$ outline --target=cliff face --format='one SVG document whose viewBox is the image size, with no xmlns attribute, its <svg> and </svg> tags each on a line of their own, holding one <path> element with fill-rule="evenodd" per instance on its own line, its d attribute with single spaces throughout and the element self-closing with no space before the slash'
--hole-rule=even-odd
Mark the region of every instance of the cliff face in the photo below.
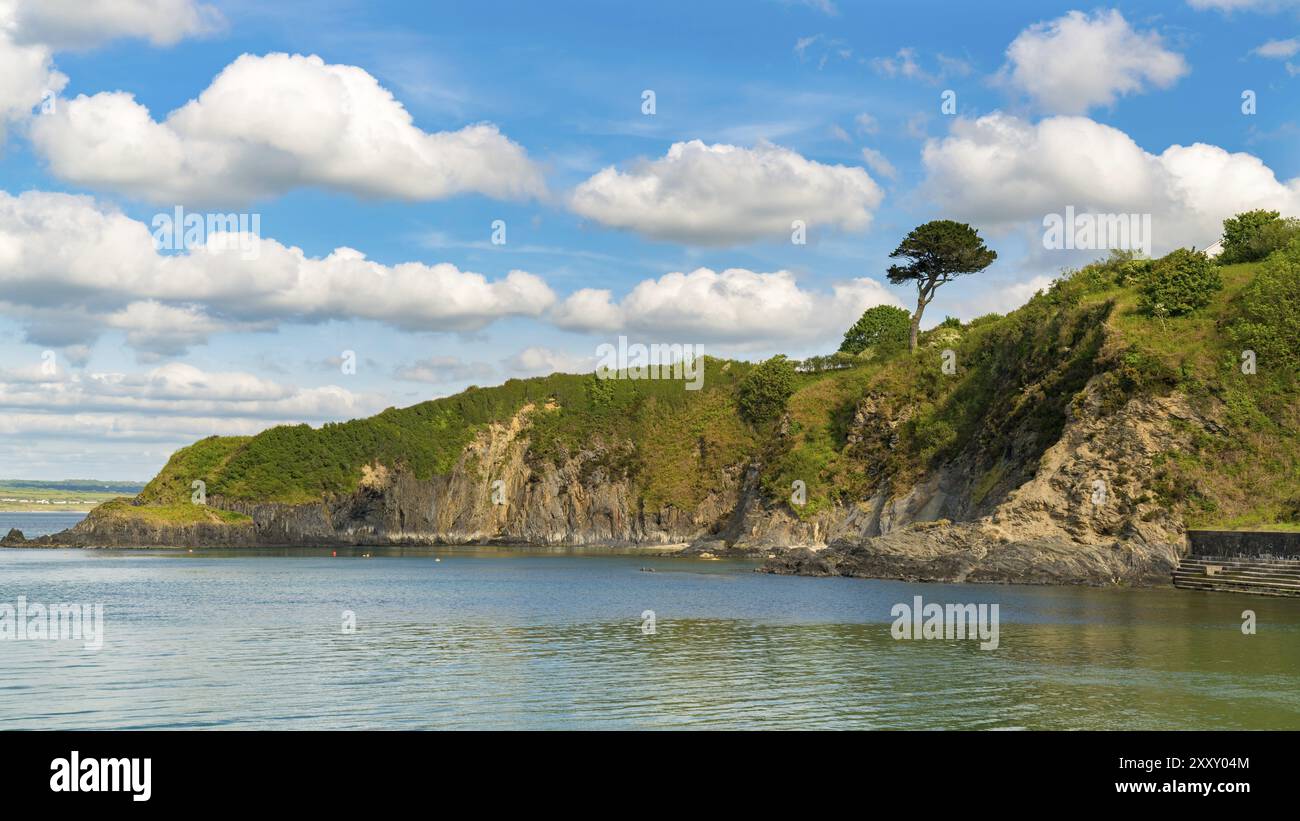
<svg viewBox="0 0 1300 821">
<path fill-rule="evenodd" d="M 480 389 L 338 425 L 277 427 L 253 437 L 211 437 L 178 451 L 138 498 L 105 504 L 70 531 L 28 542 L 14 532 L 0 544 L 100 546 L 247 546 L 495 543 L 630 546 L 763 557 L 768 572 L 959 581 L 1113 584 L 1165 583 L 1185 545 L 1185 524 L 1245 526 L 1300 525 L 1300 392 L 1284 345 L 1247 375 L 1234 334 L 1265 352 L 1270 339 L 1294 338 L 1262 321 L 1236 327 L 1241 304 L 1271 302 L 1248 265 L 1223 269 L 1226 288 L 1201 314 L 1158 321 L 1141 313 L 1120 268 L 1101 264 L 1064 278 L 1011 314 L 942 325 L 923 334 L 919 351 L 869 351 L 834 369 L 791 372 L 784 412 L 756 421 L 742 412 L 745 381 L 765 371 L 749 363 L 708 359 L 704 389 L 687 392 L 680 383 L 560 374 Z M 190 504 L 193 485 L 208 488 L 205 507 Z M 1292 279 L 1282 292 L 1300 292 L 1300 257 Z M 1272 334 L 1250 342 L 1260 327 Z"/>
<path fill-rule="evenodd" d="M 680 544 L 697 540 L 723 528 L 740 502 L 744 465 L 736 465 L 732 480 L 724 473 L 718 487 L 690 512 L 671 507 L 648 511 L 639 500 L 641 492 L 629 479 L 610 477 L 603 466 L 609 448 L 594 445 L 557 464 L 528 459 L 530 417 L 536 409 L 528 405 L 505 424 L 492 424 L 475 436 L 448 474 L 421 481 L 407 471 L 377 464 L 366 466 L 356 491 L 310 504 L 257 503 L 214 495 L 207 498 L 208 507 L 244 515 L 251 521 L 240 524 L 155 524 L 146 520 L 93 514 L 69 531 L 30 541 L 34 545 L 109 546 L 246 546 L 512 543 L 621 546 Z"/>
<path fill-rule="evenodd" d="M 1062 435 L 1034 464 L 1027 480 L 984 508 L 969 501 L 974 477 L 959 469 L 947 470 L 893 498 L 877 498 L 861 506 L 861 516 L 844 516 L 842 527 L 826 547 L 810 546 L 772 556 L 763 569 L 775 573 L 903 578 L 926 581 L 1119 584 L 1166 583 L 1186 546 L 1183 519 L 1141 489 L 1154 486 L 1158 455 L 1187 448 L 1196 432 L 1223 430 L 1218 423 L 1179 395 L 1134 399 L 1118 412 L 1103 414 L 1097 385 L 1091 384 L 1074 407 Z M 1010 473 L 1029 467 L 1022 464 L 1000 466 Z"/>
<path fill-rule="evenodd" d="M 605 473 L 606 447 L 591 446 L 557 465 L 528 459 L 531 405 L 504 424 L 491 424 L 472 439 L 449 474 L 422 481 L 405 471 L 367 465 L 357 491 L 312 505 L 254 503 L 211 496 L 209 507 L 246 515 L 248 523 L 167 525 L 92 515 L 70 531 L 36 540 L 32 544 L 91 546 L 256 546 L 510 543 L 543 545 L 686 546 L 688 551 L 766 556 L 767 572 L 904 578 L 937 581 L 1004 581 L 1107 584 L 1166 582 L 1185 541 L 1181 521 L 1151 501 L 1132 497 L 1128 489 L 1148 483 L 1155 455 L 1181 445 L 1168 420 L 1183 418 L 1208 429 L 1214 426 L 1177 397 L 1134 400 L 1118 413 L 1102 414 L 1092 389 L 1076 405 L 1059 441 L 1033 461 L 1003 462 L 993 470 L 1007 489 L 978 491 L 990 479 L 980 453 L 968 453 L 903 487 L 883 483 L 869 499 L 800 519 L 789 505 L 765 499 L 760 489 L 761 464 L 730 465 L 719 485 L 693 510 L 645 509 L 636 483 Z M 875 397 L 860 402 L 848 432 L 849 442 L 890 442 L 901 418 L 883 416 Z"/>
</svg>

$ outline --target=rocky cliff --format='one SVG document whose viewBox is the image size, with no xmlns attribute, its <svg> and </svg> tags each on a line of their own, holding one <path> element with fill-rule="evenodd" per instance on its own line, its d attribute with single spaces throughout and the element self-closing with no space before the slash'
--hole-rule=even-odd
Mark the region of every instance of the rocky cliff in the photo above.
<svg viewBox="0 0 1300 821">
<path fill-rule="evenodd" d="M 908 487 L 880 486 L 871 497 L 801 519 L 789 505 L 765 499 L 759 485 L 761 464 L 733 464 L 696 508 L 647 510 L 631 480 L 607 476 L 599 465 L 605 455 L 601 447 L 580 451 L 560 464 L 531 465 L 528 458 L 530 405 L 504 424 L 491 424 L 476 435 L 448 475 L 422 480 L 403 470 L 368 464 L 354 493 L 311 504 L 261 503 L 211 496 L 207 506 L 247 517 L 244 521 L 167 524 L 128 516 L 93 514 L 75 528 L 28 544 L 84 546 L 252 546 L 510 543 L 514 544 L 640 546 L 687 545 L 688 551 L 766 556 L 768 572 L 891 577 L 939 581 L 1008 581 L 1110 584 L 1166 581 L 1183 547 L 1183 525 L 1156 503 L 1135 501 L 1124 489 L 1150 479 L 1154 455 L 1184 444 L 1166 423 L 1172 417 L 1212 426 L 1178 397 L 1134 400 L 1118 413 L 1100 415 L 1092 388 L 1072 416 L 1060 440 L 1044 453 L 1027 480 L 994 504 L 973 503 L 971 494 L 980 477 L 969 458 L 945 465 Z M 868 396 L 856 411 L 848 439 L 856 441 L 894 429 L 900 420 L 880 417 L 877 400 Z"/>
<path fill-rule="evenodd" d="M 766 572 L 958 581 L 1109 584 L 1166 583 L 1186 544 L 1185 527 L 1225 519 L 1279 521 L 1296 514 L 1300 418 L 1291 381 L 1242 382 L 1233 370 L 1236 357 L 1223 331 L 1235 293 L 1253 280 L 1249 269 L 1232 272 L 1217 311 L 1171 328 L 1136 315 L 1131 291 L 1095 267 L 1066 278 L 1013 314 L 945 325 L 924 334 L 919 353 L 870 351 L 844 370 L 801 372 L 785 412 L 770 425 L 742 420 L 735 396 L 753 366 L 710 359 L 704 390 L 692 394 L 679 385 L 559 375 L 510 383 L 322 429 L 278 428 L 248 439 L 207 439 L 178 453 L 138 498 L 103 505 L 72 530 L 30 541 L 12 532 L 4 545 L 138 546 L 244 546 L 508 543 L 512 544 L 633 546 L 764 557 Z"/>
<path fill-rule="evenodd" d="M 744 465 L 736 465 L 698 505 L 687 511 L 671 506 L 647 511 L 638 489 L 628 478 L 610 476 L 602 465 L 610 448 L 597 444 L 575 453 L 558 464 L 528 460 L 530 419 L 537 409 L 530 403 L 505 423 L 491 423 L 473 437 L 448 474 L 421 480 L 403 467 L 390 468 L 378 463 L 363 466 L 362 477 L 354 492 L 304 504 L 259 502 L 214 495 L 205 499 L 205 508 L 240 515 L 236 521 L 160 522 L 148 518 L 149 505 L 134 505 L 143 515 L 131 517 L 129 507 L 93 511 L 82 523 L 62 533 L 23 542 L 17 534 L 7 537 L 6 544 L 97 547 L 114 546 L 252 546 L 421 544 L 680 545 L 723 531 L 742 497 Z"/>
<path fill-rule="evenodd" d="M 1181 396 L 1133 399 L 1118 412 L 1103 414 L 1095 381 L 1075 405 L 1061 438 L 1040 457 L 1029 479 L 991 506 L 970 505 L 971 477 L 952 469 L 891 498 L 882 492 L 836 523 L 827 545 L 809 545 L 772 555 L 764 569 L 774 573 L 900 578 L 925 581 L 1117 584 L 1167 583 L 1186 545 L 1184 520 L 1142 489 L 1154 485 L 1158 456 L 1190 446 L 1191 430 L 1171 421 L 1189 422 L 1195 430 L 1214 431 L 1219 425 L 1196 410 Z"/>
</svg>

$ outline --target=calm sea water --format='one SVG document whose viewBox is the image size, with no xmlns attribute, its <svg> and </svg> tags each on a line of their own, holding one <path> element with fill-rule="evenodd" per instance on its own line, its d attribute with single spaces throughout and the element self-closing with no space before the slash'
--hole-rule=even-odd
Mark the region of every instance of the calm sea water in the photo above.
<svg viewBox="0 0 1300 821">
<path fill-rule="evenodd" d="M 60 532 L 77 524 L 86 516 L 86 512 L 14 512 L 0 511 L 0 538 L 12 528 L 18 528 L 28 538 Z"/>
<path fill-rule="evenodd" d="M 1169 590 L 1138 591 L 978 585 L 917 585 L 888 581 L 775 577 L 754 573 L 750 562 L 490 550 L 348 551 L 93 551 L 0 549 L 0 602 L 104 602 L 106 639 L 98 651 L 74 641 L 0 641 L 0 727 L 19 728 L 1300 728 L 1300 601 Z M 889 632 L 890 608 L 918 594 L 936 603 L 997 602 L 1001 611 L 1001 647 L 986 652 L 970 641 L 894 641 Z M 1257 612 L 1258 634 L 1246 637 L 1240 628 L 1243 609 Z M 656 613 L 656 634 L 641 631 L 646 609 Z M 345 609 L 356 613 L 356 633 L 342 631 Z"/>
</svg>

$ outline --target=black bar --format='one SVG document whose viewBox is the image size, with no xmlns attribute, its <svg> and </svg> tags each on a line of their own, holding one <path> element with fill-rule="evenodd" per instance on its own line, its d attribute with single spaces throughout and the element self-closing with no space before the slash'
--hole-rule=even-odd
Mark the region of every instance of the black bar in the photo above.
<svg viewBox="0 0 1300 821">
<path fill-rule="evenodd" d="M 1277 807 L 1293 793 L 1295 733 L 1212 732 L 1028 733 L 932 732 L 806 733 L 665 733 L 171 732 L 3 733 L 0 763 L 7 807 L 20 799 L 34 808 L 144 811 L 238 807 L 374 807 L 396 801 L 449 810 L 472 798 L 485 808 L 503 801 L 531 802 L 537 810 L 569 806 L 609 790 L 624 794 L 621 805 L 642 810 L 656 804 L 681 811 L 691 795 L 706 792 L 733 809 L 753 800 L 760 808 L 777 795 L 798 801 L 831 795 L 862 801 L 862 812 L 876 812 L 904 797 L 919 811 L 937 806 L 1037 806 L 1058 811 L 1081 806 L 1237 808 L 1261 800 Z M 150 759 L 149 800 L 136 801 L 132 792 L 53 792 L 54 760 L 70 760 L 74 750 L 83 769 L 88 759 L 131 758 Z M 1211 784 L 1214 792 L 1169 791 L 1174 784 Z M 1121 785 L 1149 785 L 1156 791 L 1134 795 Z"/>
</svg>

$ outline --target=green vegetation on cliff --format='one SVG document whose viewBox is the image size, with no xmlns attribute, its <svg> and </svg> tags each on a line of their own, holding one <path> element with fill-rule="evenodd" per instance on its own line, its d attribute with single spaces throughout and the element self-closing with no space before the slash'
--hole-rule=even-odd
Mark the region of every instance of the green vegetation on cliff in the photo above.
<svg viewBox="0 0 1300 821">
<path fill-rule="evenodd" d="M 1137 396 L 1162 396 L 1179 391 L 1210 418 L 1223 417 L 1219 431 L 1194 430 L 1192 450 L 1160 454 L 1157 484 L 1139 491 L 1182 511 L 1190 527 L 1300 527 L 1300 244 L 1299 240 L 1260 263 L 1219 267 L 1214 277 L 1204 277 L 1204 259 L 1181 251 L 1142 269 L 1167 270 L 1187 263 L 1194 272 L 1177 278 L 1184 293 L 1195 291 L 1176 316 L 1152 318 L 1142 286 L 1151 280 L 1132 276 L 1134 266 L 1123 254 L 1066 274 L 1008 316 L 987 316 L 962 325 L 946 323 L 922 335 L 917 356 L 898 351 L 806 385 L 789 400 L 790 442 L 775 454 L 763 482 L 770 498 L 783 499 L 796 479 L 807 483 L 808 504 L 793 511 L 805 518 L 833 504 L 865 498 L 885 479 L 901 487 L 939 464 L 962 458 L 974 461 L 985 477 L 974 490 L 977 498 L 1024 476 L 1009 476 L 1006 471 L 1030 465 L 1061 433 L 1071 404 L 1095 375 L 1110 412 Z M 903 420 L 893 429 L 860 431 L 856 441 L 849 442 L 852 417 L 865 399 L 881 418 Z M 944 351 L 951 351 L 952 374 L 943 373 Z"/>
<path fill-rule="evenodd" d="M 1101 365 L 1099 355 L 1112 305 L 1108 299 L 1083 299 L 1081 284 L 1067 277 L 1008 316 L 990 315 L 959 326 L 949 321 L 921 335 L 916 355 L 897 348 L 852 370 L 832 374 L 794 394 L 790 403 L 790 443 L 777 455 L 764 483 L 770 495 L 780 498 L 797 479 L 807 483 L 808 504 L 794 511 L 805 518 L 829 506 L 867 497 L 884 480 L 899 486 L 916 479 L 932 465 L 976 449 L 987 457 L 986 470 L 996 470 L 1003 461 L 1031 462 L 1060 435 L 1069 403 Z M 869 428 L 849 442 L 852 419 L 864 398 L 877 418 L 901 420 L 897 427 Z"/>
<path fill-rule="evenodd" d="M 762 364 L 707 359 L 702 390 L 686 390 L 683 380 L 609 379 L 563 374 L 508 382 L 344 423 L 273 428 L 253 437 L 211 437 L 178 451 L 132 505 L 116 505 L 109 513 L 191 521 L 192 482 L 203 480 L 209 498 L 255 502 L 307 503 L 357 490 L 365 466 L 377 463 L 424 480 L 449 473 L 476 436 L 490 425 L 525 424 L 530 464 L 580 464 L 586 480 L 627 481 L 644 510 L 693 509 L 727 479 L 734 485 L 751 465 L 758 466 L 766 499 L 786 505 L 795 481 L 805 482 L 808 502 L 790 511 L 805 518 L 833 506 L 862 501 L 883 485 L 905 488 L 945 465 L 960 464 L 978 478 L 972 491 L 976 505 L 998 498 L 1030 477 L 1042 453 L 1057 440 L 1089 383 L 1099 392 L 1105 413 L 1118 411 L 1134 398 L 1179 393 L 1216 425 L 1189 431 L 1192 447 L 1158 455 L 1156 483 L 1132 491 L 1180 511 L 1192 526 L 1248 527 L 1296 526 L 1300 517 L 1300 239 L 1259 262 L 1211 266 L 1202 255 L 1180 250 L 1157 262 L 1119 255 L 1066 274 L 1006 316 L 992 314 L 964 323 L 950 319 L 919 335 L 915 354 L 899 343 L 900 330 L 853 334 L 864 342 L 836 355 L 792 363 L 780 358 Z"/>
<path fill-rule="evenodd" d="M 595 379 L 592 375 L 555 374 L 545 377 L 509 381 L 496 388 L 471 388 L 459 394 L 400 409 L 389 409 L 373 417 L 314 428 L 306 425 L 274 427 L 254 437 L 210 437 L 178 451 L 138 498 L 148 505 L 189 504 L 193 480 L 204 481 L 208 496 L 251 502 L 306 503 L 353 491 L 361 481 L 363 466 L 374 463 L 407 470 L 421 480 L 448 473 L 477 432 L 492 423 L 505 424 L 528 404 L 535 408 L 529 417 L 529 459 L 556 461 L 601 442 L 611 476 L 644 475 L 652 478 L 648 491 L 655 500 L 683 506 L 696 502 L 704 491 L 702 482 L 712 470 L 741 459 L 753 445 L 752 433 L 736 416 L 732 396 L 737 378 L 753 367 L 749 364 L 706 359 L 703 390 L 686 391 L 682 380 Z M 680 460 L 669 456 L 676 448 L 701 454 L 693 471 L 679 467 Z"/>
<path fill-rule="evenodd" d="M 138 500 L 120 497 L 100 505 L 91 512 L 90 517 L 100 520 L 130 519 L 157 526 L 179 526 L 201 524 L 252 524 L 251 517 L 237 512 L 220 509 L 212 506 L 193 504 L 188 501 L 163 504 L 140 504 Z"/>
</svg>

